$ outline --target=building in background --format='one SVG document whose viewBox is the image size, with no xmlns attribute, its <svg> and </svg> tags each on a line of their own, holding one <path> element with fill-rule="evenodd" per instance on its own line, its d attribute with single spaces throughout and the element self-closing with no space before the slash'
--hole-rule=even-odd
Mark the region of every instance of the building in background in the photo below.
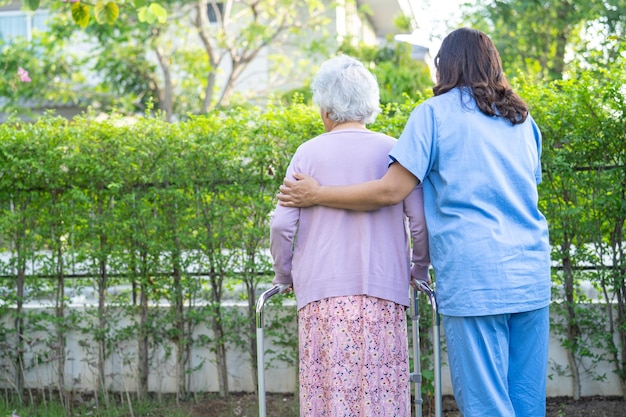
<svg viewBox="0 0 626 417">
<path fill-rule="evenodd" d="M 327 7 L 328 27 L 324 28 L 325 35 L 337 45 L 346 39 L 370 45 L 381 44 L 398 34 L 398 30 L 394 25 L 394 19 L 402 15 L 406 16 L 413 30 L 417 28 L 415 0 L 371 0 L 339 1 L 323 0 Z M 254 60 L 242 73 L 235 85 L 234 91 L 242 97 L 255 103 L 260 103 L 273 92 L 290 90 L 301 86 L 303 82 L 315 73 L 317 65 L 328 57 L 321 55 L 311 57 L 311 65 L 293 75 L 286 77 L 279 71 L 278 64 L 274 64 L 273 57 L 282 55 L 299 59 L 295 45 L 292 50 L 281 47 L 275 47 L 271 44 L 259 52 Z M 14 0 L 0 8 L 0 43 L 10 43 L 13 38 L 24 37 L 30 41 L 35 30 L 46 31 L 47 27 L 46 21 L 52 14 L 45 9 L 40 9 L 34 12 L 23 10 L 21 6 L 21 0 Z M 62 105 L 51 103 L 41 102 L 28 105 L 38 113 L 43 113 L 46 109 L 53 108 L 59 114 L 68 117 L 81 112 L 84 107 L 81 103 L 66 103 Z M 218 68 L 217 88 L 224 90 L 228 77 L 223 74 L 228 74 L 232 66 L 226 59 Z M 215 5 L 223 11 L 224 2 L 217 1 L 214 6 L 208 5 L 207 16 L 210 22 L 216 23 L 219 16 L 214 9 Z M 428 49 L 422 46 L 414 45 L 415 59 L 429 61 Z M 198 36 L 193 34 L 179 42 L 199 42 Z M 90 48 L 83 45 L 80 52 L 88 54 Z M 86 79 L 93 80 L 98 79 L 98 74 L 91 74 Z M 309 37 L 320 36 L 320 32 L 311 31 Z M 147 51 L 147 55 L 156 60 L 155 54 Z"/>
</svg>

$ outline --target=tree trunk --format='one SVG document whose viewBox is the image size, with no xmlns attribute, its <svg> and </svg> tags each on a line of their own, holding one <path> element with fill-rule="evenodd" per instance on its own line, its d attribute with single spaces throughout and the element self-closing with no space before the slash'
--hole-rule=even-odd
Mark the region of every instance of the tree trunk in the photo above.
<svg viewBox="0 0 626 417">
<path fill-rule="evenodd" d="M 19 221 L 19 228 L 15 233 L 15 237 L 13 241 L 14 252 L 17 256 L 16 281 L 16 312 L 14 328 L 16 333 L 15 360 L 15 389 L 20 403 L 22 403 L 25 384 L 25 365 L 24 361 L 25 341 L 24 336 L 25 332 L 24 313 L 24 305 L 26 270 L 26 252 L 25 233 L 28 227 L 26 218 L 22 217 Z M 16 211 L 13 201 L 10 201 L 10 209 L 13 215 Z"/>
<path fill-rule="evenodd" d="M 15 388 L 21 403 L 22 399 L 22 395 L 24 391 L 24 368 L 24 348 L 25 350 L 24 335 L 25 331 L 24 326 L 24 291 L 26 274 L 25 273 L 25 262 L 23 262 L 23 254 L 20 254 L 20 249 L 18 246 L 18 264 L 16 288 L 17 300 L 15 326 L 16 334 L 17 338 L 16 343 L 16 375 Z"/>
<path fill-rule="evenodd" d="M 216 55 L 216 49 L 211 42 L 211 38 L 204 28 L 206 27 L 206 17 L 205 10 L 207 10 L 207 0 L 202 0 L 197 2 L 195 7 L 196 15 L 194 21 L 195 26 L 206 53 L 208 57 L 210 69 L 206 79 L 207 83 L 203 100 L 202 109 L 202 113 L 208 112 L 212 107 L 212 100 L 216 83 L 217 71 L 221 61 Z"/>
<path fill-rule="evenodd" d="M 611 234 L 611 243 L 613 256 L 612 263 L 612 292 L 616 298 L 617 318 L 616 323 L 626 323 L 626 308 L 625 304 L 626 290 L 626 264 L 624 261 L 626 254 L 623 247 L 624 237 L 623 232 L 626 219 L 622 218 L 618 218 Z M 615 334 L 611 330 L 611 350 L 613 353 L 616 372 L 620 380 L 620 385 L 622 396 L 626 401 L 626 326 L 622 325 L 617 327 L 619 346 L 615 346 L 613 342 Z M 612 303 L 607 302 L 607 308 L 613 310 Z M 610 322 L 613 330 L 613 321 L 611 318 Z M 622 200 L 624 199 L 624 195 L 622 195 Z"/>
<path fill-rule="evenodd" d="M 246 282 L 248 302 L 247 310 L 249 333 L 251 336 L 249 339 L 249 351 L 251 358 L 251 365 L 252 376 L 255 386 L 255 391 L 258 392 L 258 358 L 256 332 L 256 297 L 254 285 L 249 285 Z"/>
<path fill-rule="evenodd" d="M 185 333 L 184 304 L 181 275 L 181 269 L 179 263 L 180 256 L 176 255 L 175 257 L 173 290 L 175 299 L 173 305 L 174 313 L 175 317 L 173 325 L 176 329 L 177 338 L 176 342 L 177 348 L 177 403 L 182 400 L 187 391 L 186 382 L 186 368 L 187 358 L 186 353 L 187 337 Z"/>
<path fill-rule="evenodd" d="M 204 113 L 208 112 L 212 107 L 211 103 L 213 98 L 213 94 L 215 86 L 217 73 L 214 70 L 207 75 L 207 86 L 205 90 L 205 96 L 203 100 L 202 111 Z"/>
<path fill-rule="evenodd" d="M 142 281 L 140 285 L 140 303 L 139 308 L 140 316 L 138 346 L 138 383 L 137 392 L 139 400 L 144 400 L 147 398 L 148 390 L 149 366 L 149 323 L 148 290 L 146 282 L 148 278 L 147 255 L 145 252 L 141 254 Z"/>
<path fill-rule="evenodd" d="M 557 7 L 557 25 L 562 26 L 555 37 L 555 48 L 554 57 L 552 61 L 552 67 L 548 69 L 550 79 L 554 80 L 562 78 L 564 73 L 566 48 L 568 43 L 571 32 L 568 15 L 571 11 L 573 6 L 568 2 L 564 2 Z"/>
<path fill-rule="evenodd" d="M 62 405 L 68 413 L 71 409 L 72 405 L 70 402 L 68 394 L 66 391 L 65 386 L 66 343 L 64 322 L 65 316 L 64 311 L 65 303 L 64 266 L 63 266 L 61 241 L 57 237 L 56 241 L 57 249 L 57 290 L 55 310 L 56 322 L 56 337 L 55 356 L 57 359 L 57 384 Z"/>
<path fill-rule="evenodd" d="M 568 362 L 572 378 L 573 399 L 579 400 L 581 395 L 581 390 L 580 375 L 578 367 L 577 351 L 580 337 L 580 329 L 577 323 L 577 318 L 575 310 L 574 289 L 574 281 L 573 270 L 570 255 L 570 241 L 569 234 L 565 231 L 561 248 L 563 253 L 562 261 L 564 276 L 565 302 L 566 302 L 567 314 L 566 336 L 569 343 L 569 347 L 567 351 Z"/>
<path fill-rule="evenodd" d="M 165 114 L 165 118 L 167 122 L 171 122 L 173 117 L 173 84 L 170 66 L 166 56 L 160 47 L 156 47 L 155 50 L 158 62 L 162 72 L 164 81 L 162 92 L 160 99 L 160 108 Z"/>
<path fill-rule="evenodd" d="M 213 339 L 215 342 L 215 352 L 218 375 L 219 391 L 220 397 L 225 398 L 229 397 L 229 388 L 227 366 L 227 351 L 225 341 L 226 334 L 223 323 L 221 300 L 221 288 L 223 280 L 222 276 L 218 277 L 216 271 L 212 269 L 211 274 L 212 298 L 211 303 L 212 314 L 211 325 L 213 333 Z"/>
<path fill-rule="evenodd" d="M 108 284 L 108 275 L 106 258 L 101 257 L 99 261 L 98 299 L 98 324 L 99 334 L 96 339 L 98 351 L 98 365 L 97 363 L 99 377 L 98 384 L 98 390 L 104 397 L 106 408 L 110 407 L 106 385 L 105 363 L 107 355 L 106 348 L 106 338 L 105 338 L 107 322 L 106 291 Z M 107 241 L 106 236 L 100 235 L 100 249 L 102 253 Z"/>
</svg>

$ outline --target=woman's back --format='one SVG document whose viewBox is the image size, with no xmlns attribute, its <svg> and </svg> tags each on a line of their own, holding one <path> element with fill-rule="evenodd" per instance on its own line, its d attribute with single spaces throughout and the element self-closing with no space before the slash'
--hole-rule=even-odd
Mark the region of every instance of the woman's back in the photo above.
<svg viewBox="0 0 626 417">
<path fill-rule="evenodd" d="M 295 210 L 292 215 L 299 215 L 298 231 L 293 251 L 293 274 L 294 288 L 299 308 L 312 301 L 335 296 L 364 294 L 390 300 L 404 305 L 408 305 L 409 263 L 409 238 L 402 204 L 368 212 L 360 212 L 328 208 L 319 206 L 302 209 L 290 209 L 278 206 L 272 224 L 272 231 L 285 228 L 280 219 L 291 221 L 284 211 Z M 322 184 L 339 185 L 354 183 L 380 178 L 386 172 L 389 160 L 387 154 L 395 143 L 393 138 L 374 132 L 356 129 L 342 129 L 321 135 L 303 144 L 295 154 L 288 172 L 305 172 L 318 178 Z"/>
</svg>

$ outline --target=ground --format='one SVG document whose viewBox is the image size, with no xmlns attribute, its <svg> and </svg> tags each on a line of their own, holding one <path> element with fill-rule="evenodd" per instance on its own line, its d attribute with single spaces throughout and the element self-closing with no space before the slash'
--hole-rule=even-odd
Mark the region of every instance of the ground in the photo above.
<svg viewBox="0 0 626 417">
<path fill-rule="evenodd" d="M 620 397 L 595 397 L 585 397 L 577 402 L 568 397 L 550 397 L 547 401 L 547 417 L 626 417 L 626 401 Z M 222 400 L 217 397 L 211 397 L 185 406 L 189 413 L 189 417 L 258 417 L 258 398 L 253 394 L 245 394 L 232 394 L 228 401 Z M 266 398 L 267 417 L 294 417 L 298 416 L 297 407 L 293 395 L 273 394 L 268 394 Z M 446 396 L 443 400 L 443 417 L 460 417 L 454 398 Z M 423 416 L 428 417 L 428 411 L 425 406 Z"/>
</svg>

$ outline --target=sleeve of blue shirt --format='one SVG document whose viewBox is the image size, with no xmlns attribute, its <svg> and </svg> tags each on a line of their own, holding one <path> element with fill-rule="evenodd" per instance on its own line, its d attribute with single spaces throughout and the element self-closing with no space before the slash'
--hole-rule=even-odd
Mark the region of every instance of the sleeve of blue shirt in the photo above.
<svg viewBox="0 0 626 417">
<path fill-rule="evenodd" d="M 435 151 L 434 140 L 437 136 L 437 123 L 431 107 L 425 104 L 421 104 L 413 110 L 402 134 L 390 154 L 391 160 L 399 163 L 414 175 L 422 182 L 429 172 L 432 167 L 432 163 L 435 159 Z"/>
</svg>

